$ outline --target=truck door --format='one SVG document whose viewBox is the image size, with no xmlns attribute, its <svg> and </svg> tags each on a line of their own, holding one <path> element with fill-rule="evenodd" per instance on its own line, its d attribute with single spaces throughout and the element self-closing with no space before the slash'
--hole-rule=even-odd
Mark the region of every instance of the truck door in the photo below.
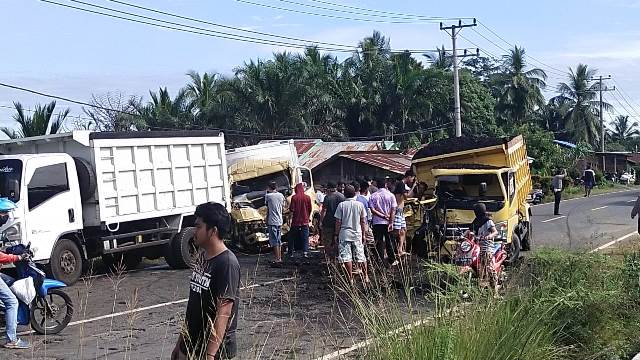
<svg viewBox="0 0 640 360">
<path fill-rule="evenodd" d="M 27 239 L 35 250 L 35 260 L 49 259 L 55 244 L 62 234 L 68 233 L 82 228 L 82 212 L 78 181 L 75 170 L 75 165 L 72 159 L 67 157 L 46 156 L 46 157 L 29 159 L 26 163 L 25 176 L 26 196 L 22 199 L 26 200 L 25 209 L 25 231 Z"/>
</svg>

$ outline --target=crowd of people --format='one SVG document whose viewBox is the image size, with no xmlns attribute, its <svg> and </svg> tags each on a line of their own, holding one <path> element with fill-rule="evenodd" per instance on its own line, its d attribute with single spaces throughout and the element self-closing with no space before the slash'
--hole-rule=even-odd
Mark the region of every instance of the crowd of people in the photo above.
<svg viewBox="0 0 640 360">
<path fill-rule="evenodd" d="M 289 203 L 278 190 L 275 183 L 271 183 L 265 197 L 269 242 L 273 250 L 272 266 L 279 267 L 283 265 L 282 244 L 282 229 L 285 224 L 283 213 L 287 207 L 290 212 L 290 228 L 288 236 L 288 258 L 309 257 L 309 232 L 313 201 L 321 208 L 318 229 L 324 257 L 327 263 L 337 263 L 344 268 L 350 281 L 354 280 L 354 273 L 360 273 L 364 282 L 369 283 L 367 261 L 375 261 L 382 266 L 391 267 L 397 266 L 402 257 L 406 255 L 407 229 L 404 211 L 404 201 L 409 197 L 420 197 L 426 186 L 417 183 L 415 175 L 410 169 L 404 175 L 398 178 L 371 179 L 366 177 L 350 183 L 340 182 L 330 182 L 318 188 L 314 199 L 305 193 L 303 184 L 298 184 Z"/>
</svg>

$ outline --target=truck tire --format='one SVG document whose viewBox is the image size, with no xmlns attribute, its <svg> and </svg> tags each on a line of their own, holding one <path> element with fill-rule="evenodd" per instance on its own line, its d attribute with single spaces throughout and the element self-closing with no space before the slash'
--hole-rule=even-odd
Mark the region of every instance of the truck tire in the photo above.
<svg viewBox="0 0 640 360">
<path fill-rule="evenodd" d="M 512 236 L 512 240 L 507 250 L 507 257 L 506 261 L 508 265 L 514 266 L 518 264 L 520 256 L 521 244 L 520 239 L 518 235 L 514 233 Z"/>
<path fill-rule="evenodd" d="M 79 279 L 83 270 L 83 258 L 77 245 L 72 240 L 62 238 L 58 241 L 52 252 L 49 265 L 52 277 L 68 285 L 71 285 Z"/>
<path fill-rule="evenodd" d="M 524 251 L 529 251 L 531 250 L 531 246 L 533 233 L 533 226 L 531 221 L 529 221 L 526 226 L 527 230 L 526 234 L 523 238 L 521 242 L 521 250 Z"/>
<path fill-rule="evenodd" d="M 102 255 L 102 260 L 109 272 L 115 273 L 127 270 L 132 270 L 138 267 L 142 260 L 142 255 L 134 250 L 129 252 L 112 254 L 106 254 Z"/>
<path fill-rule="evenodd" d="M 184 227 L 179 233 L 175 235 L 171 243 L 172 253 L 168 256 L 172 258 L 171 262 L 167 260 L 167 263 L 174 268 L 183 269 L 190 268 L 192 264 L 194 255 L 196 250 L 193 240 L 195 233 L 195 227 Z M 176 266 L 172 266 L 173 263 Z"/>
<path fill-rule="evenodd" d="M 87 160 L 78 157 L 74 157 L 74 159 L 79 184 L 81 199 L 85 201 L 91 198 L 95 194 L 97 183 L 95 174 L 91 165 Z"/>
</svg>

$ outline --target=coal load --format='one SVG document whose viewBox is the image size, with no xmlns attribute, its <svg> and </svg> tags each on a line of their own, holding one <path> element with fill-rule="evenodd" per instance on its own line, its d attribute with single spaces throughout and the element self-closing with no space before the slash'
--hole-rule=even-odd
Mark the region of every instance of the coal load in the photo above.
<svg viewBox="0 0 640 360">
<path fill-rule="evenodd" d="M 468 137 L 464 136 L 462 137 L 455 137 L 439 140 L 431 143 L 421 149 L 414 155 L 413 160 L 463 151 L 488 147 L 495 146 L 507 143 L 511 139 L 507 138 L 479 137 Z"/>
</svg>

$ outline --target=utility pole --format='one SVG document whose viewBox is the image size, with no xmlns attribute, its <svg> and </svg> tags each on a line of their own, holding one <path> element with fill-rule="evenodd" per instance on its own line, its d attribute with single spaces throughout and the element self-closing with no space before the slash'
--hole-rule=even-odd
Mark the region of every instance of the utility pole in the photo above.
<svg viewBox="0 0 640 360">
<path fill-rule="evenodd" d="M 456 138 L 462 136 L 462 126 L 461 122 L 460 105 L 459 82 L 458 69 L 456 41 L 457 35 L 463 28 L 477 26 L 475 17 L 473 20 L 473 24 L 462 24 L 462 20 L 459 20 L 458 24 L 444 27 L 442 21 L 440 24 L 440 29 L 448 33 L 452 37 L 453 67 L 454 89 L 454 112 L 455 134 Z"/>
<path fill-rule="evenodd" d="M 602 170 L 603 174 L 606 170 L 605 157 L 604 151 L 605 153 L 605 128 L 603 116 L 603 92 L 608 91 L 614 91 L 615 87 L 611 89 L 603 87 L 603 80 L 611 80 L 611 74 L 604 78 L 601 74 L 600 77 L 588 79 L 591 81 L 598 81 L 599 85 L 598 87 L 599 93 L 599 117 L 601 129 L 601 137 L 600 146 L 602 154 Z"/>
</svg>

